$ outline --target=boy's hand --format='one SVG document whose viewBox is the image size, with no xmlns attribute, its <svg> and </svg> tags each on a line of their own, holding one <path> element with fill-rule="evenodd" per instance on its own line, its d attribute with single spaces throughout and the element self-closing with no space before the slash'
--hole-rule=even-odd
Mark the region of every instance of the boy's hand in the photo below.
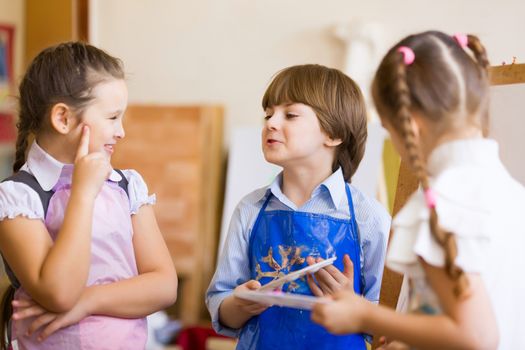
<svg viewBox="0 0 525 350">
<path fill-rule="evenodd" d="M 251 301 L 237 297 L 233 294 L 233 300 L 234 304 L 243 310 L 243 311 L 252 316 L 259 315 L 269 307 L 269 305 L 262 304 Z M 233 291 L 242 291 L 255 290 L 260 289 L 261 285 L 258 281 L 254 280 L 249 281 L 236 287 Z"/>
<path fill-rule="evenodd" d="M 105 180 L 110 176 L 112 169 L 110 164 L 109 157 L 101 152 L 97 152 L 89 153 L 89 149 L 90 131 L 88 126 L 84 125 L 82 128 L 82 134 L 79 142 L 74 165 L 73 184 L 73 188 L 80 188 L 84 197 L 86 195 L 94 199 L 98 194 Z"/>
<path fill-rule="evenodd" d="M 332 265 L 325 267 L 314 274 L 315 278 L 310 274 L 307 275 L 307 282 L 312 292 L 316 296 L 322 296 L 333 295 L 338 291 L 344 289 L 353 289 L 353 264 L 348 254 L 345 254 L 343 258 L 344 271 L 342 272 Z M 324 259 L 320 258 L 315 259 L 310 256 L 306 258 L 309 265 L 322 261 Z"/>
</svg>

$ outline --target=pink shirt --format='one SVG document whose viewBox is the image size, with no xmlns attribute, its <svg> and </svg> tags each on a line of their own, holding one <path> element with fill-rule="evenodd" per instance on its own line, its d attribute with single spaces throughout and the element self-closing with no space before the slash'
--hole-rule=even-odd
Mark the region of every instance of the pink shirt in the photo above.
<svg viewBox="0 0 525 350">
<path fill-rule="evenodd" d="M 142 205 L 155 203 L 155 196 L 148 196 L 147 187 L 139 174 L 132 170 L 123 170 L 124 174 L 129 183 L 128 188 L 129 196 L 118 186 L 121 176 L 114 170 L 95 200 L 94 208 L 91 249 L 91 265 L 86 286 L 107 284 L 138 275 L 132 242 L 133 234 L 131 215 L 135 214 Z M 30 149 L 27 162 L 22 169 L 34 175 L 44 190 L 54 189 L 45 218 L 41 201 L 36 192 L 24 184 L 15 182 L 5 182 L 0 184 L 0 220 L 22 215 L 32 219 L 42 219 L 54 241 L 62 223 L 71 188 L 72 165 L 65 165 L 54 159 L 34 142 Z M 61 329 L 42 342 L 36 340 L 38 333 L 30 337 L 24 335 L 33 318 L 20 321 L 12 321 L 11 339 L 15 341 L 20 349 L 144 349 L 147 336 L 146 319 L 125 319 L 103 316 L 89 316 L 77 324 Z M 16 291 L 15 298 L 29 297 L 22 286 Z"/>
</svg>

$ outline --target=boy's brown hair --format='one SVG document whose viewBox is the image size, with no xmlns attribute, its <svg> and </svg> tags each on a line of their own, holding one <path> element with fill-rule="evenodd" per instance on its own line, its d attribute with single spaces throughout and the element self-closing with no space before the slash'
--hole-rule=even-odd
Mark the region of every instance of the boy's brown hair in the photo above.
<svg viewBox="0 0 525 350">
<path fill-rule="evenodd" d="M 350 182 L 364 154 L 367 132 L 367 121 L 365 104 L 361 91 L 355 82 L 341 71 L 320 65 L 309 64 L 289 67 L 278 72 L 267 89 L 262 100 L 262 106 L 264 110 L 284 103 L 301 103 L 309 106 L 315 111 L 322 130 L 333 139 L 341 139 L 342 143 L 336 148 L 332 171 L 334 171 L 341 165 L 345 181 Z"/>
</svg>

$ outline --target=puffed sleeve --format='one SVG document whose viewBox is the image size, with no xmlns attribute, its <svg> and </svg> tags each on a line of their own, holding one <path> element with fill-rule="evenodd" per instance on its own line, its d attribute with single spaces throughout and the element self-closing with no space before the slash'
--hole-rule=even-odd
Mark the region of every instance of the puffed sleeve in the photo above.
<svg viewBox="0 0 525 350">
<path fill-rule="evenodd" d="M 418 257 L 423 258 L 430 265 L 441 267 L 445 266 L 445 252 L 439 243 L 434 239 L 429 226 L 430 213 L 425 204 L 423 192 L 419 189 L 410 199 L 393 221 L 394 235 L 391 242 L 387 260 L 387 266 L 398 272 L 414 276 L 422 275 L 422 270 L 418 263 Z M 438 223 L 443 230 L 453 233 L 456 240 L 458 253 L 455 263 L 466 272 L 474 273 L 483 271 L 485 267 L 484 262 L 488 251 L 491 227 L 490 213 L 485 210 L 480 206 L 465 204 L 460 194 L 448 191 L 443 193 L 438 187 L 435 191 L 437 195 L 436 209 L 438 216 Z"/>
<path fill-rule="evenodd" d="M 44 220 L 44 212 L 41 200 L 37 193 L 31 188 L 25 184 L 12 181 L 8 181 L 0 183 L 0 220 L 8 219 L 12 219 L 18 216 L 23 216 L 32 219 L 39 219 Z"/>
<path fill-rule="evenodd" d="M 138 172 L 134 170 L 129 169 L 127 170 L 123 170 L 124 175 L 128 181 L 128 191 L 130 203 L 130 211 L 131 215 L 136 214 L 142 205 L 152 205 L 156 203 L 156 198 L 155 194 L 150 195 L 148 192 L 148 188 L 142 177 Z"/>
</svg>

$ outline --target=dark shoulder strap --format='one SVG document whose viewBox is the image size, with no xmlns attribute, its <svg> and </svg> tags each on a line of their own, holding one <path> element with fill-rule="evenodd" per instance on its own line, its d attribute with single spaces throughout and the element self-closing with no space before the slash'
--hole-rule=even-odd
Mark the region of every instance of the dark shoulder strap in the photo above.
<svg viewBox="0 0 525 350">
<path fill-rule="evenodd" d="M 46 216 L 48 207 L 49 206 L 49 202 L 54 192 L 53 190 L 45 191 L 40 185 L 35 177 L 31 174 L 23 170 L 21 170 L 16 173 L 2 182 L 11 181 L 15 182 L 24 183 L 35 191 L 39 196 L 41 200 L 44 211 L 44 217 Z"/>
<path fill-rule="evenodd" d="M 119 187 L 121 187 L 125 192 L 129 199 L 128 185 L 129 183 L 123 172 L 119 169 L 114 169 L 116 172 L 120 174 L 122 179 L 118 182 Z"/>
</svg>

